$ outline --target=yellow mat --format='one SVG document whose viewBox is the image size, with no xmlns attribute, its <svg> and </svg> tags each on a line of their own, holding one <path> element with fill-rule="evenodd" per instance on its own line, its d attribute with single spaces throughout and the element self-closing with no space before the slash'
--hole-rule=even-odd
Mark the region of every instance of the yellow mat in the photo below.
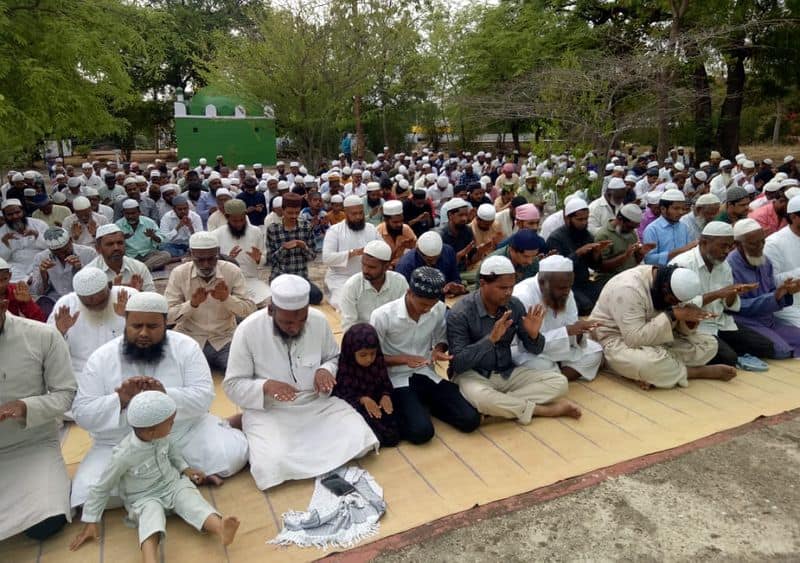
<svg viewBox="0 0 800 563">
<path fill-rule="evenodd" d="M 582 420 L 537 419 L 527 428 L 512 422 L 486 424 L 473 434 L 465 435 L 437 422 L 435 440 L 423 446 L 400 445 L 356 462 L 372 473 L 384 488 L 388 508 L 379 537 L 390 535 L 474 506 L 518 494 L 596 469 L 672 447 L 748 422 L 761 415 L 771 415 L 800 407 L 800 361 L 772 362 L 769 373 L 742 373 L 730 383 L 693 381 L 689 388 L 644 392 L 631 383 L 604 374 L 591 383 L 571 383 L 569 397 L 583 408 Z M 276 535 L 283 511 L 306 509 L 314 486 L 311 480 L 288 483 L 263 493 L 257 489 L 247 470 L 215 489 L 204 488 L 202 493 L 224 513 L 238 515 L 243 523 L 235 543 L 225 551 L 210 537 L 199 534 L 173 516 L 163 548 L 165 560 L 214 562 L 303 561 L 318 558 L 326 553 L 316 549 L 280 548 L 264 543 Z M 40 544 L 19 536 L 0 543 L 0 560 L 12 562 L 44 561 L 125 563 L 139 561 L 135 530 L 123 526 L 121 509 L 106 513 L 103 539 L 72 554 L 66 547 L 80 525 L 75 523 L 52 540 Z M 63 451 L 72 474 L 91 443 L 86 434 L 71 424 L 65 433 Z M 224 416 L 237 412 L 220 389 L 220 376 L 215 376 L 217 395 L 212 411 Z"/>
</svg>

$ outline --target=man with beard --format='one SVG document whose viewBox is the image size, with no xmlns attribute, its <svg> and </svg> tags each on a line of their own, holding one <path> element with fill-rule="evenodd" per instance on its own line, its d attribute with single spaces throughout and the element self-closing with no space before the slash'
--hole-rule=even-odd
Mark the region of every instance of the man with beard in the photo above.
<svg viewBox="0 0 800 563">
<path fill-rule="evenodd" d="M 220 227 L 212 233 L 219 243 L 220 253 L 232 260 L 239 266 L 244 277 L 248 296 L 251 301 L 259 308 L 264 307 L 269 296 L 269 286 L 259 278 L 258 267 L 265 264 L 267 256 L 264 233 L 258 228 L 249 223 L 244 202 L 235 199 L 228 201 L 225 205 L 224 211 L 228 224 Z"/>
<path fill-rule="evenodd" d="M 680 222 L 687 226 L 690 241 L 695 241 L 699 239 L 702 231 L 706 224 L 714 219 L 719 213 L 721 203 L 718 197 L 712 194 L 706 193 L 698 197 L 695 202 L 692 212 L 687 213 L 680 218 Z"/>
<path fill-rule="evenodd" d="M 627 192 L 627 186 L 622 178 L 613 178 L 609 181 L 608 188 L 603 196 L 596 199 L 589 204 L 589 213 L 588 230 L 593 236 L 597 235 L 598 231 L 618 216 L 619 211 L 624 204 Z"/>
<path fill-rule="evenodd" d="M 309 283 L 297 275 L 283 274 L 271 281 L 271 302 L 266 311 L 251 315 L 241 323 L 235 332 L 223 387 L 229 398 L 243 410 L 242 426 L 250 447 L 251 472 L 259 489 L 267 489 L 288 480 L 312 478 L 337 468 L 377 447 L 378 439 L 361 416 L 346 402 L 330 395 L 336 382 L 333 374 L 337 372 L 339 348 L 324 314 L 309 307 Z"/>
<path fill-rule="evenodd" d="M 787 279 L 796 279 L 800 278 L 800 231 L 800 194 L 790 198 L 787 208 L 788 225 L 777 232 L 767 237 L 765 242 L 764 253 L 772 264 L 776 286 L 780 287 Z M 796 295 L 792 306 L 786 307 L 775 313 L 776 317 L 782 321 L 800 327 L 800 295 Z"/>
<path fill-rule="evenodd" d="M 86 188 L 85 193 L 85 197 L 89 200 L 92 211 L 105 217 L 108 223 L 112 223 L 114 212 L 113 208 L 101 203 L 98 192 L 93 188 Z"/>
<path fill-rule="evenodd" d="M 3 363 L 2 394 L 0 401 L 0 486 L 3 492 L 0 498 L 0 541 L 22 532 L 31 539 L 41 541 L 57 533 L 72 518 L 69 502 L 70 483 L 60 448 L 57 423 L 69 408 L 75 395 L 76 383 L 71 369 L 67 345 L 56 330 L 39 322 L 24 319 L 8 313 L 8 301 L 0 293 L 0 357 Z"/>
<path fill-rule="evenodd" d="M 242 200 L 246 205 L 248 217 L 251 224 L 258 227 L 264 224 L 264 221 L 267 215 L 267 207 L 266 200 L 263 193 L 256 190 L 258 182 L 254 177 L 249 177 L 244 180 L 242 191 L 235 198 Z"/>
<path fill-rule="evenodd" d="M 678 190 L 668 190 L 661 194 L 659 201 L 660 216 L 645 229 L 642 239 L 645 244 L 655 244 L 655 248 L 645 256 L 645 263 L 653 265 L 664 265 L 677 256 L 694 248 L 697 244 L 697 240 L 690 240 L 688 229 L 685 224 L 681 223 L 680 219 L 686 212 L 685 196 Z"/>
<path fill-rule="evenodd" d="M 73 277 L 80 271 L 82 267 L 96 258 L 97 254 L 93 248 L 86 246 L 73 244 L 66 230 L 58 226 L 47 230 L 43 236 L 49 250 L 44 250 L 35 256 L 30 288 L 31 293 L 38 296 L 37 302 L 45 314 L 49 315 L 53 308 L 54 303 L 61 297 L 73 291 Z"/>
<path fill-rule="evenodd" d="M 359 272 L 361 268 L 361 258 L 364 248 L 368 242 L 380 239 L 374 225 L 366 223 L 363 204 L 361 198 L 355 195 L 349 195 L 344 201 L 345 221 L 332 226 L 327 232 L 323 244 L 322 262 L 328 268 L 325 277 L 325 283 L 330 293 L 329 302 L 338 310 L 340 306 L 341 294 L 344 285 L 352 275 Z"/>
<path fill-rule="evenodd" d="M 353 275 L 345 284 L 342 291 L 341 306 L 341 324 L 343 333 L 354 324 L 362 322 L 369 322 L 370 314 L 379 307 L 404 295 L 408 287 L 408 283 L 403 275 L 397 272 L 389 271 L 391 258 L 391 248 L 382 240 L 371 241 L 365 246 L 362 261 L 361 272 Z"/>
<path fill-rule="evenodd" d="M 367 222 L 375 226 L 381 225 L 383 219 L 383 206 L 385 202 L 382 196 L 383 193 L 379 182 L 371 182 L 367 184 L 366 196 L 364 199 L 364 211 Z"/>
<path fill-rule="evenodd" d="M 51 197 L 44 195 L 40 197 L 37 210 L 33 212 L 31 216 L 44 222 L 51 227 L 58 227 L 62 226 L 64 221 L 70 214 L 69 208 L 63 205 L 56 204 Z M 59 194 L 61 199 L 64 194 Z"/>
<path fill-rule="evenodd" d="M 749 213 L 749 218 L 757 221 L 761 226 L 766 236 L 771 235 L 787 225 L 786 208 L 788 204 L 788 199 L 785 192 L 788 187 L 776 182 L 769 182 L 764 189 L 766 203 Z"/>
<path fill-rule="evenodd" d="M 85 364 L 92 353 L 106 343 L 123 334 L 125 325 L 125 309 L 129 296 L 138 293 L 135 289 L 118 286 L 109 287 L 105 274 L 97 268 L 87 267 L 76 273 L 73 282 L 75 290 L 60 297 L 56 303 L 47 321 L 49 325 L 56 327 L 65 339 L 69 347 L 72 367 L 75 374 L 82 374 Z"/>
<path fill-rule="evenodd" d="M 91 207 L 91 203 L 87 197 L 79 196 L 73 200 L 73 209 L 74 213 L 67 217 L 64 222 L 63 227 L 69 234 L 72 241 L 77 244 L 87 246 L 92 244 L 95 238 L 98 227 L 109 223 L 106 217 L 93 211 Z"/>
<path fill-rule="evenodd" d="M 104 177 L 104 183 L 103 187 L 87 186 L 97 190 L 102 201 L 107 202 L 113 202 L 126 195 L 123 182 L 123 186 L 117 184 L 117 179 L 115 174 L 111 173 L 106 173 Z"/>
<path fill-rule="evenodd" d="M 122 232 L 125 238 L 126 255 L 143 263 L 152 271 L 160 269 L 173 261 L 172 257 L 169 252 L 159 250 L 160 246 L 166 239 L 165 235 L 161 232 L 157 223 L 152 219 L 142 215 L 138 201 L 131 199 L 126 199 L 123 203 L 124 217 L 115 223 Z"/>
<path fill-rule="evenodd" d="M 800 278 L 785 278 L 779 286 L 776 285 L 771 261 L 764 254 L 765 234 L 761 226 L 753 219 L 743 219 L 734 226 L 733 231 L 736 248 L 728 255 L 727 261 L 731 269 L 735 283 L 756 285 L 756 287 L 740 295 L 741 307 L 734 315 L 737 326 L 747 328 L 769 339 L 773 344 L 776 357 L 800 357 L 800 325 L 778 318 L 777 313 L 793 306 L 795 299 L 793 294 L 800 292 Z"/>
<path fill-rule="evenodd" d="M 166 184 L 163 186 L 157 187 L 159 194 L 158 199 L 150 198 L 155 200 L 159 214 L 162 219 L 168 213 L 174 209 L 173 199 L 180 194 L 180 190 L 176 184 Z M 187 199 L 187 205 L 188 203 L 188 197 Z"/>
<path fill-rule="evenodd" d="M 646 171 L 646 176 L 638 181 L 634 189 L 635 196 L 638 201 L 643 202 L 648 194 L 653 192 L 661 181 L 659 177 L 658 168 L 656 167 L 648 167 Z"/>
<path fill-rule="evenodd" d="M 489 203 L 485 203 L 478 206 L 475 216 L 470 225 L 476 245 L 480 247 L 486 243 L 490 243 L 490 249 L 493 249 L 504 239 L 502 231 L 495 221 L 496 215 L 496 211 L 493 205 Z"/>
<path fill-rule="evenodd" d="M 508 258 L 513 264 L 515 269 L 517 282 L 533 277 L 538 273 L 538 258 L 547 252 L 547 244 L 538 234 L 529 229 L 521 229 L 512 235 L 506 244 L 491 254 L 490 256 L 500 256 Z"/>
<path fill-rule="evenodd" d="M 739 219 L 747 218 L 749 211 L 750 197 L 747 191 L 743 188 L 739 186 L 733 186 L 727 190 L 726 199 L 722 200 L 726 209 L 716 217 L 715 220 L 725 222 L 734 225 Z"/>
<path fill-rule="evenodd" d="M 204 231 L 200 216 L 189 208 L 187 197 L 181 195 L 174 198 L 172 202 L 174 208 L 162 217 L 160 227 L 166 238 L 166 241 L 162 248 L 174 258 L 181 258 L 187 254 L 189 247 L 189 239 L 193 233 Z"/>
<path fill-rule="evenodd" d="M 217 207 L 209 216 L 207 224 L 207 230 L 211 232 L 226 224 L 227 220 L 225 216 L 225 204 L 229 201 L 233 199 L 233 195 L 228 189 L 223 187 L 218 189 L 215 194 L 215 198 Z M 269 215 L 265 221 L 265 230 L 268 225 L 271 217 Z"/>
<path fill-rule="evenodd" d="M 724 160 L 719 163 L 719 173 L 710 180 L 710 192 L 718 197 L 723 204 L 727 202 L 727 194 L 730 188 L 735 186 L 732 174 L 732 170 L 733 166 L 730 160 Z"/>
<path fill-rule="evenodd" d="M 168 323 L 175 326 L 176 331 L 193 337 L 198 343 L 212 369 L 224 370 L 227 366 L 230 344 L 236 325 L 236 317 L 243 318 L 255 311 L 255 304 L 249 297 L 246 283 L 240 268 L 231 262 L 219 261 L 220 242 L 213 233 L 201 231 L 192 235 L 189 242 L 192 261 L 180 265 L 171 271 L 164 295 L 169 303 Z"/>
<path fill-rule="evenodd" d="M 417 238 L 411 227 L 403 222 L 403 202 L 396 200 L 385 202 L 383 209 L 383 213 L 384 221 L 376 227 L 379 235 L 390 247 L 392 254 L 390 263 L 390 267 L 394 268 L 403 254 L 407 251 L 415 247 Z"/>
<path fill-rule="evenodd" d="M 115 285 L 125 285 L 141 291 L 155 291 L 155 286 L 149 269 L 142 263 L 125 255 L 125 241 L 123 233 L 116 224 L 112 223 L 98 228 L 95 247 L 99 255 L 87 265 L 98 268 L 106 274 L 107 280 Z"/>
<path fill-rule="evenodd" d="M 689 379 L 701 378 L 706 379 L 731 380 L 736 374 L 736 368 L 725 365 L 707 364 L 717 353 L 717 341 L 713 336 L 697 332 L 696 328 L 701 321 L 711 318 L 712 314 L 688 302 L 700 294 L 701 288 L 697 274 L 689 270 L 672 266 L 657 266 L 643 265 L 625 271 L 612 278 L 605 286 L 589 319 L 599 324 L 594 330 L 595 339 L 602 345 L 607 366 L 621 376 L 638 382 L 643 389 L 657 388 L 687 387 Z"/>
<path fill-rule="evenodd" d="M 631 203 L 623 206 L 619 211 L 615 219 L 610 221 L 595 234 L 595 241 L 599 242 L 607 240 L 611 241 L 611 245 L 602 250 L 602 258 L 605 272 L 597 274 L 598 279 L 606 281 L 617 274 L 640 264 L 648 252 L 656 246 L 652 244 L 641 244 L 635 230 L 643 218 L 641 209 L 638 205 Z"/>
<path fill-rule="evenodd" d="M 433 208 L 431 202 L 427 199 L 427 195 L 424 189 L 414 189 L 411 197 L 403 202 L 403 210 L 404 222 L 410 226 L 414 232 L 415 236 L 419 237 L 434 226 L 433 213 Z"/>
<path fill-rule="evenodd" d="M 729 224 L 718 221 L 712 221 L 706 225 L 702 233 L 697 247 L 676 257 L 669 263 L 690 270 L 697 274 L 700 283 L 701 293 L 690 302 L 712 314 L 710 318 L 701 321 L 697 329 L 699 333 L 711 335 L 718 340 L 718 354 L 711 360 L 711 364 L 737 365 L 738 358 L 749 354 L 759 357 L 773 358 L 775 353 L 773 345 L 768 339 L 745 327 L 738 327 L 729 312 L 734 313 L 740 309 L 740 295 L 756 288 L 755 284 L 735 284 L 731 269 L 725 260 L 734 244 L 733 228 Z"/>
<path fill-rule="evenodd" d="M 442 216 L 443 224 L 438 231 L 444 244 L 451 246 L 456 254 L 456 258 L 460 271 L 464 272 L 468 270 L 486 256 L 494 248 L 491 241 L 484 242 L 480 247 L 476 245 L 472 229 L 468 226 L 470 205 L 462 198 L 454 198 L 442 205 Z"/>
<path fill-rule="evenodd" d="M 576 405 L 562 398 L 568 390 L 567 379 L 555 370 L 537 371 L 524 366 L 514 366 L 511 345 L 517 339 L 524 350 L 532 354 L 539 354 L 544 350 L 545 340 L 540 331 L 546 310 L 541 304 L 526 310 L 518 298 L 512 296 L 515 280 L 515 270 L 509 259 L 497 256 L 484 260 L 480 268 L 480 288 L 462 299 L 451 309 L 447 319 L 447 334 L 451 358 L 449 371 L 467 401 L 482 414 L 517 420 L 520 424 L 529 425 L 534 416 L 579 418 L 582 412 Z"/>
<path fill-rule="evenodd" d="M 549 248 L 559 254 L 572 260 L 574 267 L 574 283 L 572 289 L 578 308 L 579 315 L 583 316 L 588 315 L 595 303 L 603 285 L 603 280 L 590 280 L 590 268 L 600 272 L 605 272 L 607 267 L 602 258 L 602 252 L 613 244 L 611 240 L 596 242 L 587 229 L 589 213 L 588 206 L 584 200 L 576 197 L 569 201 L 565 207 L 565 225 L 554 231 L 546 241 Z"/>
<path fill-rule="evenodd" d="M 157 225 L 160 220 L 160 214 L 156 202 L 149 198 L 142 197 L 142 193 L 146 187 L 144 189 L 140 186 L 139 179 L 140 178 L 144 186 L 148 185 L 143 177 L 137 177 L 136 183 L 126 183 L 125 187 L 126 197 L 121 197 L 116 200 L 114 204 L 114 221 L 118 222 L 124 217 L 124 202 L 131 200 L 137 202 L 140 214 L 150 219 Z"/>
<path fill-rule="evenodd" d="M 7 261 L 10 266 L 11 282 L 27 282 L 33 268 L 33 258 L 42 250 L 48 248 L 44 239 L 44 234 L 48 227 L 46 223 L 37 219 L 30 218 L 25 215 L 23 205 L 19 199 L 6 199 L 2 204 L 2 212 L 5 224 L 0 227 L 0 257 Z"/>
<path fill-rule="evenodd" d="M 579 320 L 577 306 L 571 290 L 574 277 L 572 260 L 558 255 L 554 255 L 545 258 L 539 262 L 539 274 L 515 284 L 513 294 L 527 310 L 541 303 L 545 309 L 541 330 L 545 343 L 541 353 L 532 354 L 517 344 L 512 347 L 512 357 L 515 365 L 523 365 L 537 371 L 559 371 L 570 381 L 581 379 L 590 381 L 596 377 L 603 358 L 602 347 L 590 337 L 590 333 L 597 326 L 596 322 Z"/>
<path fill-rule="evenodd" d="M 126 417 L 126 408 L 133 397 L 144 390 L 155 390 L 167 393 L 178 405 L 178 414 L 170 437 L 189 464 L 207 475 L 207 482 L 220 485 L 223 477 L 229 477 L 241 470 L 247 461 L 247 442 L 241 431 L 208 412 L 215 395 L 211 373 L 199 345 L 190 337 L 167 329 L 167 301 L 163 296 L 149 291 L 130 296 L 126 303 L 124 333 L 103 345 L 91 354 L 82 371 L 77 376 L 79 388 L 72 407 L 74 419 L 79 426 L 89 432 L 93 440 L 92 447 L 80 464 L 73 481 L 71 503 L 73 507 L 81 506 L 88 497 L 90 488 L 96 483 L 110 460 L 114 448 L 131 430 Z M 121 505 L 115 490 L 109 506 Z M 231 422 L 238 424 L 235 416 Z"/>
</svg>

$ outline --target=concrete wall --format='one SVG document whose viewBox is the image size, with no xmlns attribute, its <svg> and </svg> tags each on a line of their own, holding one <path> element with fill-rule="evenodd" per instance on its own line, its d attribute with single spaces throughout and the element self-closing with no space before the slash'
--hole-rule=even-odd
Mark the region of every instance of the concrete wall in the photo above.
<svg viewBox="0 0 800 563">
<path fill-rule="evenodd" d="M 217 154 L 223 155 L 227 165 L 233 169 L 238 163 L 249 166 L 258 162 L 270 167 L 276 163 L 276 137 L 274 120 L 262 118 L 211 118 L 186 116 L 175 118 L 175 125 L 179 158 L 189 158 L 194 166 L 199 158 L 204 157 L 212 164 Z"/>
</svg>

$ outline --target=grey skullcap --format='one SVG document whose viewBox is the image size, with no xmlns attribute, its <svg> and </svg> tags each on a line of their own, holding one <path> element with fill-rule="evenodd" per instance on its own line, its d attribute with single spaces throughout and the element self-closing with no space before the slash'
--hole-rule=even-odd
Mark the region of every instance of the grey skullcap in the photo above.
<svg viewBox="0 0 800 563">
<path fill-rule="evenodd" d="M 186 196 L 182 195 L 178 195 L 173 198 L 172 203 L 173 207 L 177 205 L 188 204 L 188 199 Z"/>
<path fill-rule="evenodd" d="M 443 296 L 444 288 L 446 282 L 443 273 L 437 269 L 427 266 L 423 266 L 415 269 L 412 273 L 409 286 L 413 294 L 419 297 L 433 299 L 439 299 Z"/>
<path fill-rule="evenodd" d="M 733 186 L 727 190 L 726 195 L 726 201 L 729 203 L 735 202 L 745 198 L 750 198 L 747 192 L 742 186 Z"/>
</svg>

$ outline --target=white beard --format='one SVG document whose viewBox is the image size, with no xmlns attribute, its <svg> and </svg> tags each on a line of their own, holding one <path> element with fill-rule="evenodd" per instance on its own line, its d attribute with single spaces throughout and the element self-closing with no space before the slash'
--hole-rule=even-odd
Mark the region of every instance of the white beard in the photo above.
<svg viewBox="0 0 800 563">
<path fill-rule="evenodd" d="M 114 310 L 114 303 L 110 296 L 106 306 L 100 310 L 92 310 L 81 303 L 79 305 L 80 315 L 92 325 L 102 324 L 115 316 L 117 314 Z"/>
<path fill-rule="evenodd" d="M 698 226 L 701 230 L 703 229 L 707 222 L 705 218 L 701 215 L 696 215 L 695 218 L 696 222 Z"/>
<path fill-rule="evenodd" d="M 746 261 L 753 267 L 758 267 L 762 266 L 766 262 L 766 258 L 763 254 L 758 257 L 754 257 L 744 253 Z"/>
</svg>

